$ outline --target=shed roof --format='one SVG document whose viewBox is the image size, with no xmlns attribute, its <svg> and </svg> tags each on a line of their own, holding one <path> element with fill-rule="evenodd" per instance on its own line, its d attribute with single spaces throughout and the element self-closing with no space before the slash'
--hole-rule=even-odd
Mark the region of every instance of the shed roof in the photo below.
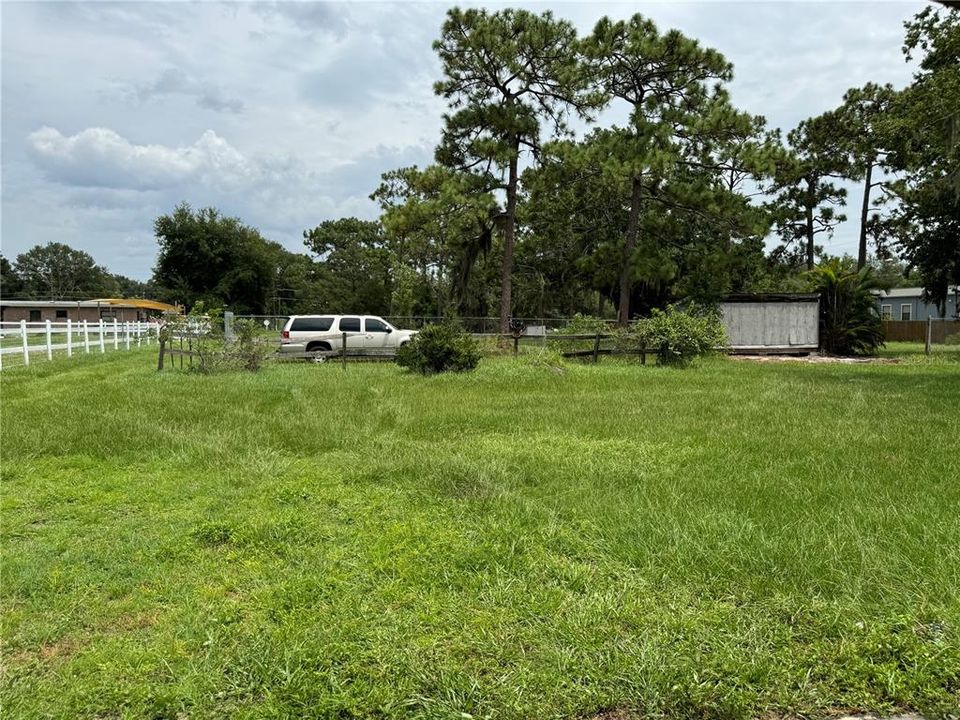
<svg viewBox="0 0 960 720">
<path fill-rule="evenodd" d="M 732 294 L 725 297 L 723 302 L 736 303 L 784 302 L 813 302 L 819 299 L 818 293 L 794 293 L 772 292 L 770 293 L 746 293 Z"/>
</svg>

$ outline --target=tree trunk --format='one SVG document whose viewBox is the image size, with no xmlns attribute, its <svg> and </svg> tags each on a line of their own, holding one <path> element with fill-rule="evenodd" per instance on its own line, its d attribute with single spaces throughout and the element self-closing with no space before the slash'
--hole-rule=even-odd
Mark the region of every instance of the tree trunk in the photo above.
<svg viewBox="0 0 960 720">
<path fill-rule="evenodd" d="M 806 251 L 807 256 L 806 261 L 807 270 L 812 270 L 814 267 L 814 236 L 815 236 L 813 219 L 814 209 L 813 203 L 814 197 L 814 182 L 808 179 L 808 197 L 805 209 L 806 231 L 807 246 Z"/>
<path fill-rule="evenodd" d="M 868 162 L 866 171 L 862 206 L 861 213 L 858 259 L 857 265 L 858 269 L 862 269 L 866 265 L 867 257 L 867 226 L 871 185 L 872 178 L 873 162 Z"/>
<path fill-rule="evenodd" d="M 636 246 L 640 209 L 642 198 L 642 184 L 639 177 L 634 177 L 632 183 L 631 202 L 627 228 L 625 235 L 625 242 L 619 281 L 619 291 L 618 324 L 625 326 L 630 321 L 630 298 L 632 290 L 631 263 L 632 255 Z"/>
<path fill-rule="evenodd" d="M 443 297 L 443 287 L 444 259 L 442 251 L 438 257 L 438 267 L 436 281 L 436 291 L 437 313 L 437 317 L 445 317 L 446 304 Z"/>
<path fill-rule="evenodd" d="M 504 252 L 502 268 L 500 308 L 500 333 L 505 334 L 510 331 L 510 321 L 512 306 L 512 275 L 514 260 L 514 253 L 518 175 L 519 138 L 513 138 L 513 151 L 510 159 L 508 181 L 506 192 L 506 226 L 504 232 Z"/>
</svg>

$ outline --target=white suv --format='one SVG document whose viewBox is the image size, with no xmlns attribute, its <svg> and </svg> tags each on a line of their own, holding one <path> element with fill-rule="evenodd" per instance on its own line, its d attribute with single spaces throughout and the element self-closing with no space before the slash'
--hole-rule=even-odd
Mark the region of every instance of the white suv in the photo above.
<svg viewBox="0 0 960 720">
<path fill-rule="evenodd" d="M 394 350 L 412 339 L 416 331 L 398 330 L 381 318 L 376 316 L 304 315 L 296 315 L 289 318 L 281 333 L 280 353 L 296 353 L 326 351 L 338 351 L 342 348 L 343 334 L 346 333 L 347 347 L 348 351 L 355 349 L 369 350 L 373 352 L 377 350 Z"/>
</svg>

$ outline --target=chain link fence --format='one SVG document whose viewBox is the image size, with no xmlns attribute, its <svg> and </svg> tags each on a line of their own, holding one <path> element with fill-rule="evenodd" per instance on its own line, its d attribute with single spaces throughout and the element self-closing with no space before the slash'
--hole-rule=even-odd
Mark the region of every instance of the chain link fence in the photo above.
<svg viewBox="0 0 960 720">
<path fill-rule="evenodd" d="M 440 323 L 453 319 L 460 323 L 467 332 L 478 334 L 494 334 L 500 332 L 499 317 L 487 317 L 471 316 L 452 318 L 422 315 L 404 316 L 383 315 L 382 318 L 398 329 L 420 329 L 426 325 Z M 554 330 L 565 327 L 573 320 L 569 317 L 544 318 L 540 317 L 513 317 L 512 321 L 528 328 L 540 327 L 546 330 Z M 236 315 L 234 319 L 249 319 L 264 327 L 265 331 L 279 333 L 290 316 L 286 315 Z M 615 320 L 609 320 L 610 325 L 615 324 Z"/>
</svg>

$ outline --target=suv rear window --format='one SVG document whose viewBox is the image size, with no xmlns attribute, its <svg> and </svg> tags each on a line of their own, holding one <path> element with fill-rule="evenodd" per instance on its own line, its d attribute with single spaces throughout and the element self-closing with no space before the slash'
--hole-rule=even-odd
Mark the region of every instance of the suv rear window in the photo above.
<svg viewBox="0 0 960 720">
<path fill-rule="evenodd" d="M 361 322 L 359 317 L 345 317 L 340 319 L 339 328 L 340 332 L 360 332 L 361 328 Z"/>
<path fill-rule="evenodd" d="M 295 318 L 290 328 L 291 331 L 307 331 L 322 332 L 330 330 L 332 326 L 334 317 L 302 317 L 300 318 Z"/>
</svg>

